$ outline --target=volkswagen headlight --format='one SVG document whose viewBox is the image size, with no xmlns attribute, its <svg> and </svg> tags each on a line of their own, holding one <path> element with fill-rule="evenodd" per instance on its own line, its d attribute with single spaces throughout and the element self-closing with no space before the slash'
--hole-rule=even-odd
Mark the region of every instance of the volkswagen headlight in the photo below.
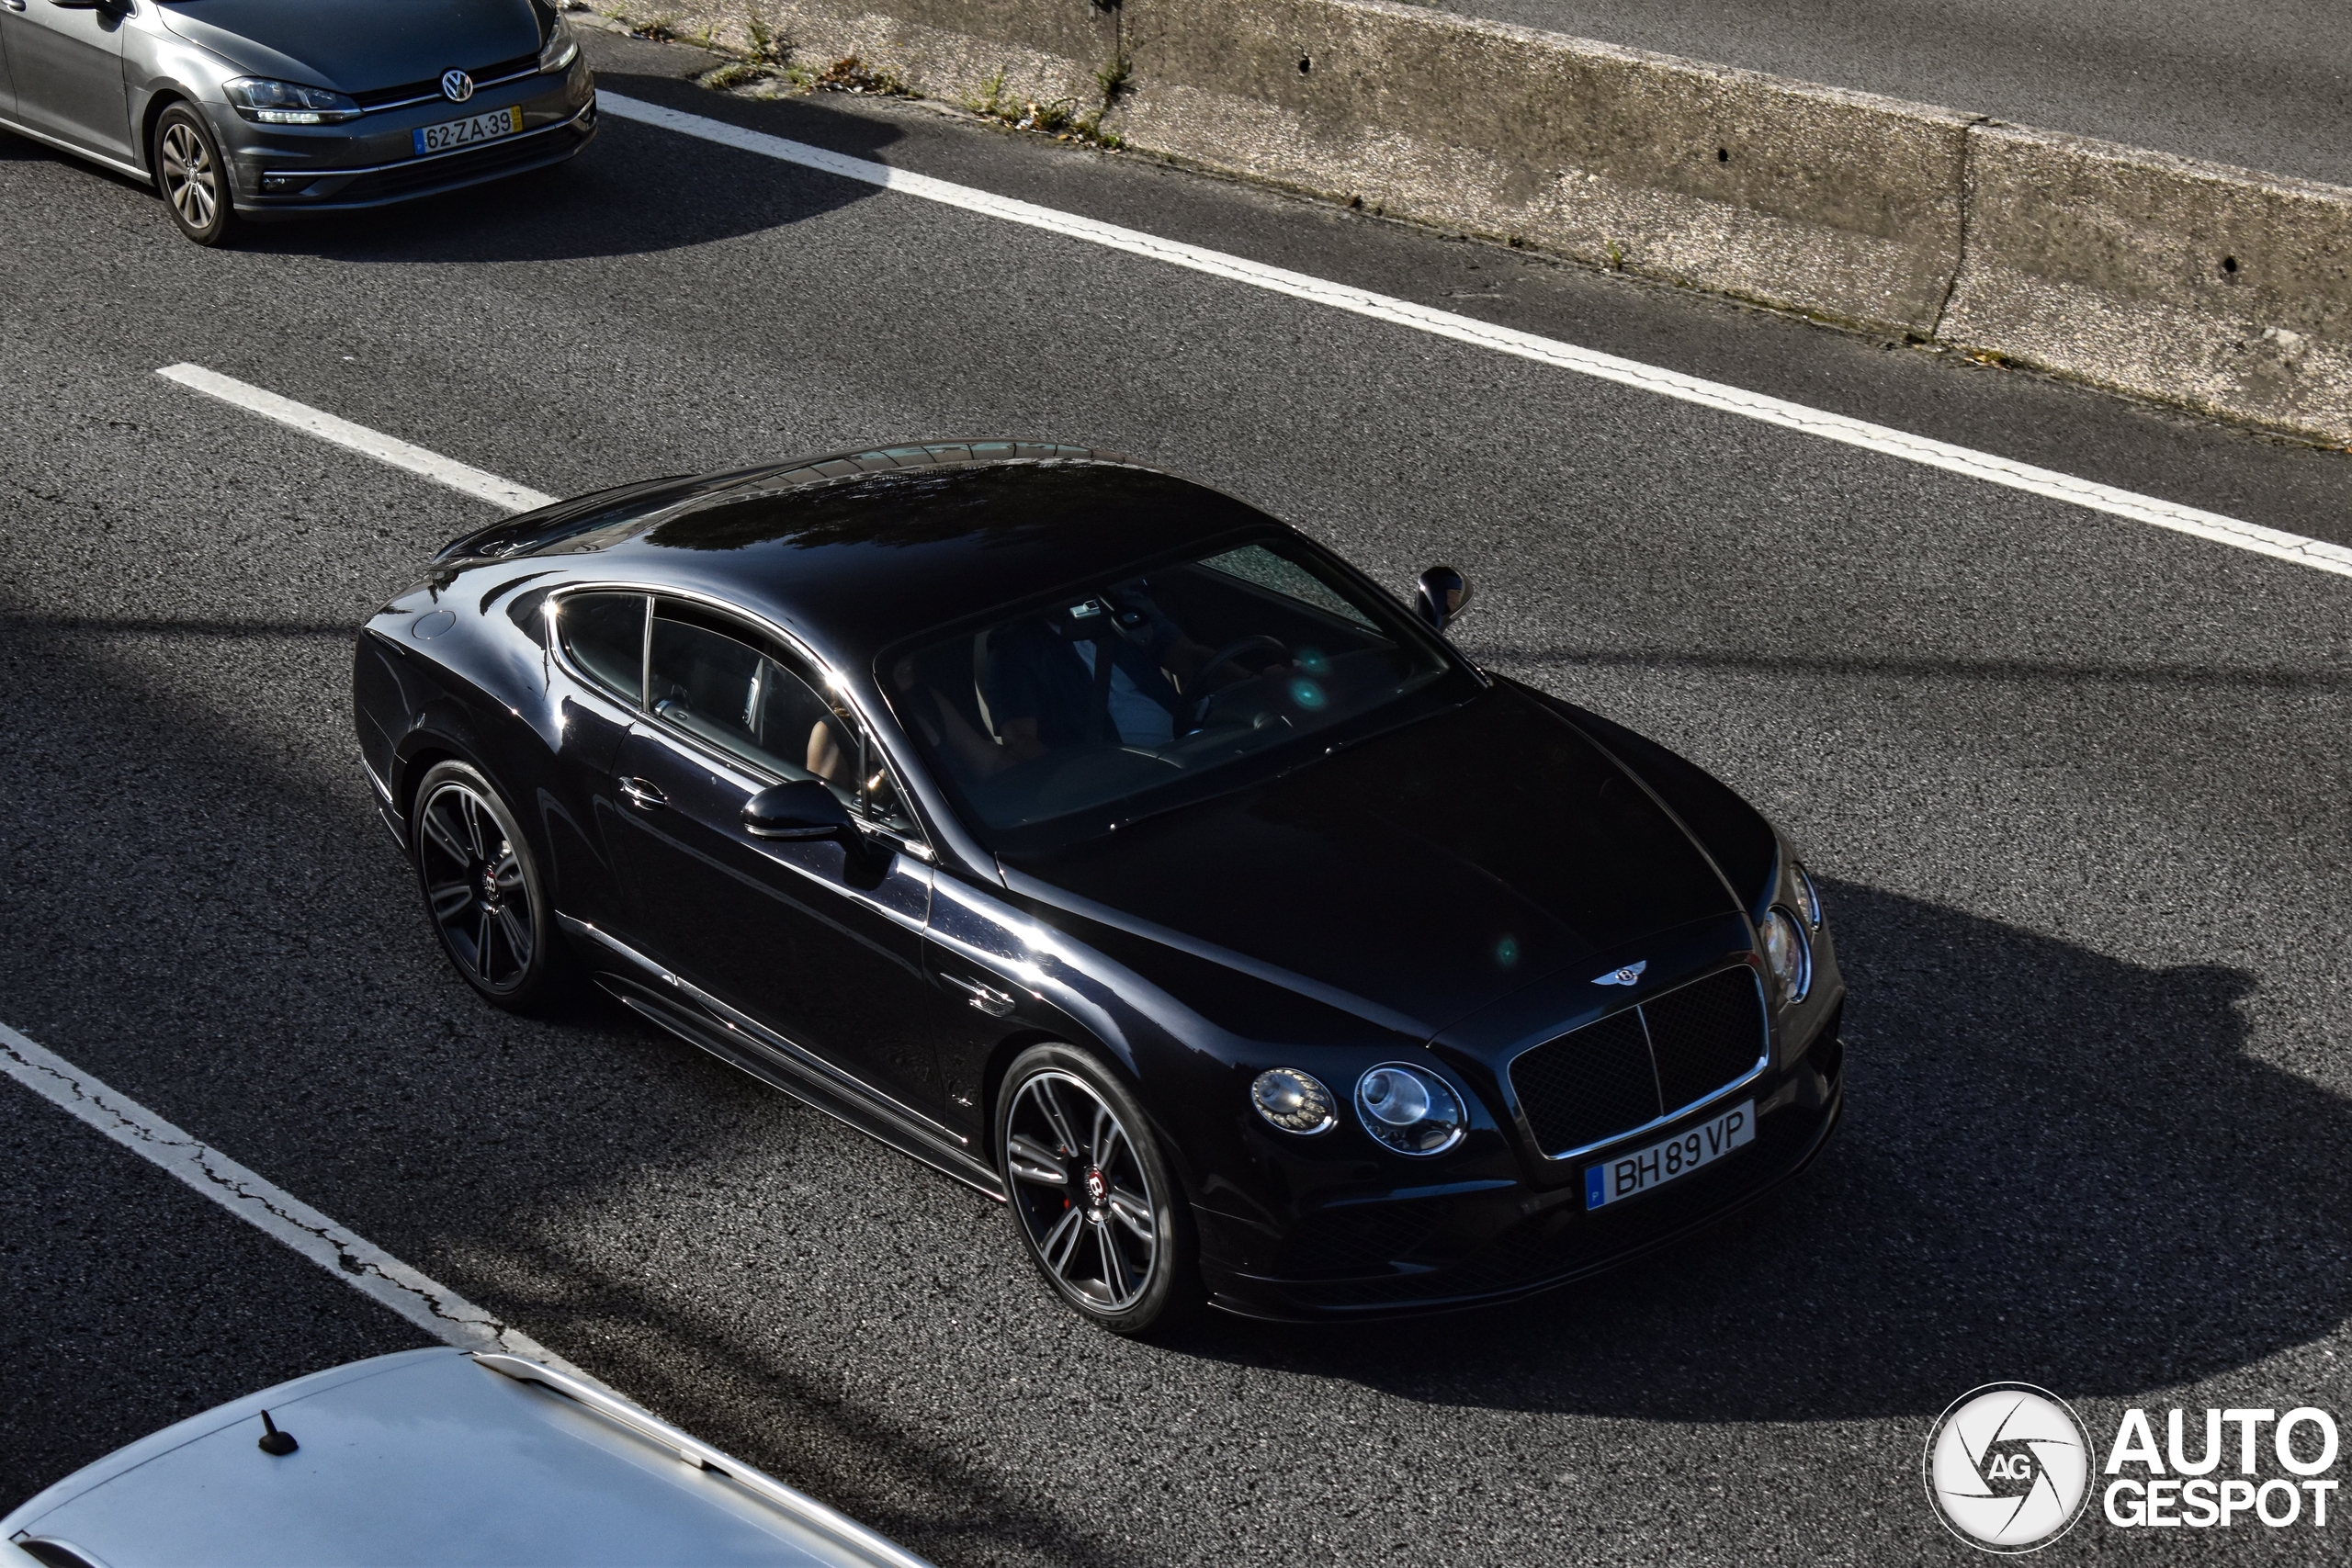
<svg viewBox="0 0 2352 1568">
<path fill-rule="evenodd" d="M 538 70 L 543 73 L 554 73 L 567 69 L 579 52 L 578 43 L 567 19 L 559 12 L 555 17 L 538 57 Z"/>
<path fill-rule="evenodd" d="M 1759 937 L 1766 965 L 1773 977 L 1784 1006 L 1802 1002 L 1810 988 L 1812 962 L 1809 944 L 1796 919 L 1787 909 L 1775 906 L 1759 927 Z"/>
<path fill-rule="evenodd" d="M 1254 1108 L 1269 1123 L 1284 1132 L 1305 1135 L 1325 1133 L 1336 1123 L 1336 1102 L 1328 1089 L 1312 1075 L 1293 1068 L 1275 1068 L 1261 1073 L 1251 1083 L 1250 1097 Z"/>
<path fill-rule="evenodd" d="M 1362 1122 L 1374 1137 L 1398 1154 L 1433 1156 L 1453 1147 L 1464 1136 L 1466 1120 L 1462 1102 L 1452 1088 L 1433 1073 L 1400 1064 L 1385 1064 L 1364 1073 L 1356 1085 L 1355 1100 Z"/>
<path fill-rule="evenodd" d="M 276 125 L 315 125 L 339 123 L 358 118 L 361 111 L 355 100 L 342 93 L 270 79 L 239 77 L 224 84 L 222 92 L 239 115 L 249 121 Z"/>
</svg>

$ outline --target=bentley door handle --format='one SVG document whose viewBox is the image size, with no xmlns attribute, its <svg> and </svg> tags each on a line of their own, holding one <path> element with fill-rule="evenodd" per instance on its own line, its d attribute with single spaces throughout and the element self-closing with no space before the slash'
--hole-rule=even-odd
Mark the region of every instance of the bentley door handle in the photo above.
<svg viewBox="0 0 2352 1568">
<path fill-rule="evenodd" d="M 650 781 L 635 777 L 625 777 L 617 780 L 617 787 L 620 794 L 633 805 L 643 810 L 653 810 L 664 807 L 668 803 L 666 794 Z"/>
<path fill-rule="evenodd" d="M 971 1006 L 991 1017 L 1004 1017 L 1015 1007 L 1015 998 L 976 980 L 943 974 L 939 977 L 951 987 L 967 997 Z"/>
<path fill-rule="evenodd" d="M 27 8 L 26 0 L 0 0 L 0 4 L 5 4 L 9 10 L 22 12 Z"/>
</svg>

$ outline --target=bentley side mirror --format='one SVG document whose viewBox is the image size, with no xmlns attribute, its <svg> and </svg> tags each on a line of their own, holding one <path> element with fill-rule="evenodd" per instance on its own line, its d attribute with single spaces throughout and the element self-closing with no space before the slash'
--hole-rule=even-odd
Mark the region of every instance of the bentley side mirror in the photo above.
<svg viewBox="0 0 2352 1568">
<path fill-rule="evenodd" d="M 1463 573 L 1450 566 L 1435 565 L 1424 571 L 1419 577 L 1415 604 L 1418 612 L 1434 629 L 1442 631 L 1469 607 L 1473 597 L 1472 586 Z"/>
<path fill-rule="evenodd" d="M 828 786 L 814 779 L 803 779 L 769 786 L 754 795 L 743 807 L 742 820 L 746 831 L 756 838 L 790 840 L 836 839 L 855 849 L 859 838 L 846 809 Z"/>
</svg>

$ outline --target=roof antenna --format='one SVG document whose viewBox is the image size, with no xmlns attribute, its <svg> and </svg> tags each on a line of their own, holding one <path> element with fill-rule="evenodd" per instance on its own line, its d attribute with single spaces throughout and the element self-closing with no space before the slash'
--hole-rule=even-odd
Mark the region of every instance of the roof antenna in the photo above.
<svg viewBox="0 0 2352 1568">
<path fill-rule="evenodd" d="M 258 1441 L 257 1446 L 266 1453 L 277 1458 L 296 1451 L 299 1445 L 291 1434 L 277 1428 L 267 1411 L 264 1410 L 260 1412 L 266 1433 Z"/>
</svg>

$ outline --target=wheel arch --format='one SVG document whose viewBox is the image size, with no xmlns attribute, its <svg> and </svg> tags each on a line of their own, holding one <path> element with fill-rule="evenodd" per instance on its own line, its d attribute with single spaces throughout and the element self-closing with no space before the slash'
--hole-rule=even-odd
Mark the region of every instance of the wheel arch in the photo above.
<svg viewBox="0 0 2352 1568">
<path fill-rule="evenodd" d="M 479 763 L 469 755 L 460 750 L 443 739 L 436 737 L 421 744 L 413 752 L 400 758 L 396 764 L 396 776 L 390 782 L 397 809 L 403 823 L 413 823 L 418 790 L 424 778 L 443 761 L 457 761 L 480 771 Z"/>
<path fill-rule="evenodd" d="M 980 1107 L 989 1158 L 994 1164 L 997 1118 L 1004 1082 L 1014 1061 L 1032 1046 L 1053 1044 L 1081 1054 L 1116 1077 L 1136 1101 L 1150 1122 L 1150 1130 L 1183 1189 L 1186 1201 L 1199 1190 L 1193 1161 L 1175 1128 L 1155 1103 L 1142 1077 L 1122 1054 L 1089 1038 L 1082 1030 L 1030 1027 L 1010 1032 L 991 1050 L 983 1070 Z"/>
<path fill-rule="evenodd" d="M 161 174 L 153 152 L 157 127 L 164 113 L 175 104 L 187 104 L 193 113 L 201 116 L 203 111 L 194 95 L 175 85 L 166 85 L 151 91 L 141 118 L 140 132 L 134 150 L 151 182 L 156 183 L 160 193 Z"/>
</svg>

